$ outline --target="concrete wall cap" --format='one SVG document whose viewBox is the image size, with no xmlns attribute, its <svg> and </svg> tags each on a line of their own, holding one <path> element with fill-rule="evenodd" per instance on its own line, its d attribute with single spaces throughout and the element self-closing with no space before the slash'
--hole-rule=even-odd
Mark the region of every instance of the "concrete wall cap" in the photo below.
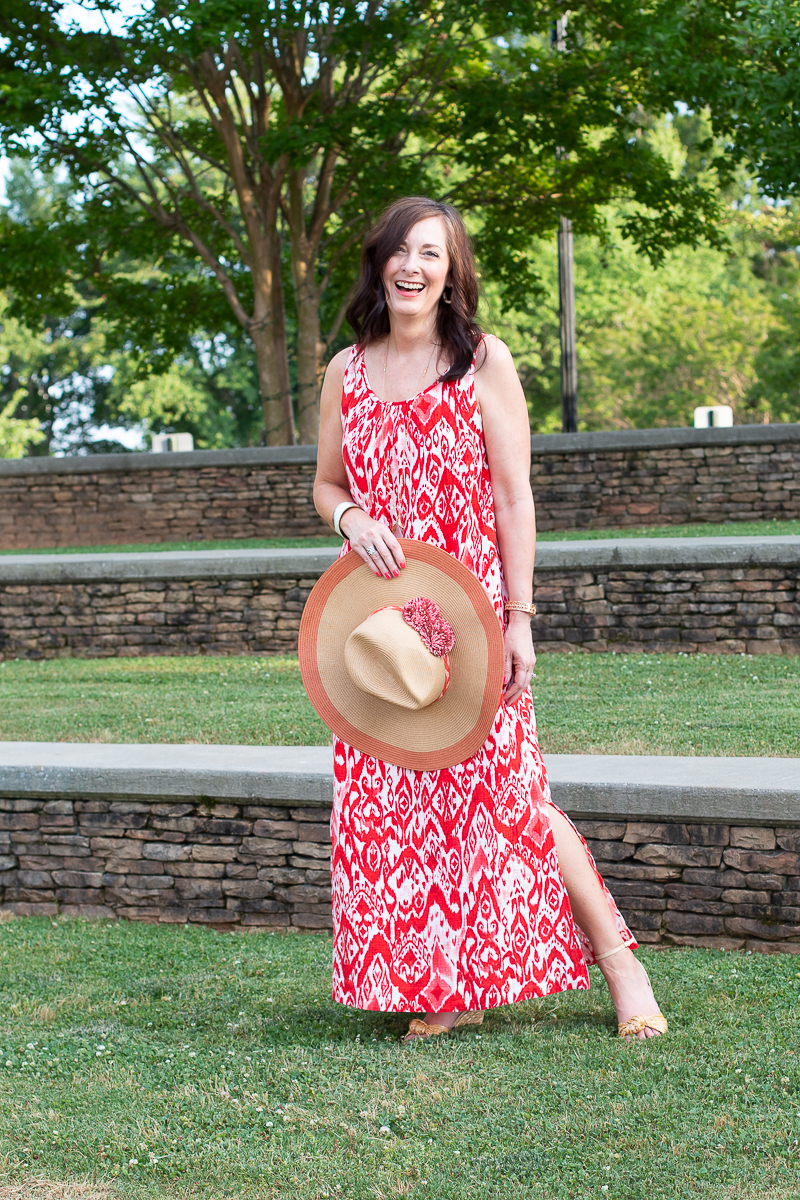
<svg viewBox="0 0 800 1200">
<path fill-rule="evenodd" d="M 32 796 L 120 795 L 144 797 L 174 796 L 329 803 L 332 795 L 332 751 L 330 747 L 264 747 L 216 745 L 108 744 L 0 742 L 0 794 L 17 797 Z M 549 755 L 545 758 L 554 800 L 573 816 L 677 819 L 695 821 L 795 824 L 800 820 L 800 759 L 647 756 Z"/>
<path fill-rule="evenodd" d="M 680 448 L 775 444 L 800 441 L 800 423 L 780 423 L 765 425 L 743 425 L 726 428 L 677 428 L 598 431 L 570 434 L 533 435 L 531 442 L 533 455 L 623 451 L 641 451 Z"/>
<path fill-rule="evenodd" d="M 27 554 L 0 555 L 0 584 L 50 582 L 54 583 L 215 578 L 318 577 L 333 563 L 339 551 L 335 548 L 285 550 L 261 549 L 87 554 Z M 800 535 L 765 537 L 632 538 L 583 540 L 538 543 L 535 566 L 540 570 L 578 570 L 692 568 L 739 566 L 767 567 L 800 565 Z"/>
<path fill-rule="evenodd" d="M 109 472 L 118 472 L 212 467 L 281 466 L 289 464 L 315 464 L 317 459 L 317 445 L 256 447 L 171 453 L 127 452 L 56 457 L 34 456 L 22 459 L 0 460 L 0 476 L 58 474 L 73 474 L 94 475 Z"/>
<path fill-rule="evenodd" d="M 80 474 L 93 475 L 108 472 L 261 466 L 317 463 L 317 445 L 302 445 L 195 451 L 169 454 L 144 452 L 48 457 L 42 456 L 0 461 L 0 477 L 51 474 Z M 624 451 L 642 451 L 677 448 L 775 444 L 800 441 L 800 423 L 779 423 L 702 429 L 686 428 L 612 430 L 567 434 L 534 434 L 531 439 L 532 453 L 536 455 Z"/>
<path fill-rule="evenodd" d="M 260 549 L 116 553 L 9 555 L 0 555 L 0 583 L 25 582 L 104 582 L 155 579 L 244 578 L 297 576 L 318 577 L 336 560 L 337 548 L 303 548 L 290 550 Z"/>
<path fill-rule="evenodd" d="M 787 566 L 800 564 L 800 535 L 779 535 L 766 537 L 753 536 L 626 538 L 605 538 L 538 543 L 536 554 L 536 568 L 541 569 L 585 569 L 602 570 L 608 568 L 648 569 L 665 567 L 676 568 L 693 568 L 735 566 Z"/>
<path fill-rule="evenodd" d="M 270 747 L 182 744 L 107 744 L 16 742 L 0 742 L 0 795 L 124 795 L 147 797 L 237 798 L 243 800 L 302 800 L 313 803 L 329 803 L 332 795 L 333 750 L 329 747 Z"/>
</svg>

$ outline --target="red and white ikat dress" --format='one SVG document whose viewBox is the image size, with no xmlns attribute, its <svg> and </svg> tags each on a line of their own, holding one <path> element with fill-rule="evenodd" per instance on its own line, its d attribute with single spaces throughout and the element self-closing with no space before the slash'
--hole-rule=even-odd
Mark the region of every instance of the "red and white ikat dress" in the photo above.
<svg viewBox="0 0 800 1200">
<path fill-rule="evenodd" d="M 500 705 L 491 734 L 478 753 L 453 768 L 417 772 L 380 761 L 334 738 L 334 798 L 332 820 L 333 998 L 361 1009 L 400 1012 L 482 1010 L 568 989 L 588 988 L 587 962 L 593 961 L 590 945 L 573 920 L 548 821 L 549 787 L 538 743 L 531 695 L 528 690 L 513 706 Z M 456 557 L 483 582 L 502 624 L 506 591 L 497 545 L 491 483 L 479 409 L 475 401 L 473 368 L 459 381 L 434 385 L 406 402 L 384 404 L 370 388 L 362 352 L 353 347 L 346 369 L 342 396 L 343 456 L 353 500 L 375 519 L 400 528 L 404 536 L 432 543 Z M 636 944 L 606 888 L 606 897 L 624 941 Z"/>
</svg>

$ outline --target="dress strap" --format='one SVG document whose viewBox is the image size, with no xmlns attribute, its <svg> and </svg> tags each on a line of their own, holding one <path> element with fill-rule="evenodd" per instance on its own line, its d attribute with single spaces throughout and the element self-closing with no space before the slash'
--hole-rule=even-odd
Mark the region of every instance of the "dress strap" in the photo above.
<svg viewBox="0 0 800 1200">
<path fill-rule="evenodd" d="M 341 402 L 341 411 L 344 416 L 356 400 L 359 392 L 359 362 L 363 363 L 363 355 L 357 344 L 353 344 L 349 349 L 344 372 Z"/>
</svg>

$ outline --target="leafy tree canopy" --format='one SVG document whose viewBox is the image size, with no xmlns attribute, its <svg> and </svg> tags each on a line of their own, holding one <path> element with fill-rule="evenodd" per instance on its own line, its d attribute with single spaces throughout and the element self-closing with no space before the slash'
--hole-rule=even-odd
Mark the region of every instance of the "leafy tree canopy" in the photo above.
<svg viewBox="0 0 800 1200">
<path fill-rule="evenodd" d="M 609 240 L 609 205 L 617 205 L 619 234 L 656 263 L 681 245 L 725 243 L 719 191 L 699 173 L 677 171 L 645 131 L 649 120 L 680 102 L 710 115 L 708 150 L 720 179 L 748 161 L 767 195 L 790 195 L 797 177 L 798 0 L 745 0 L 732 11 L 719 0 L 594 0 L 571 7 L 563 45 L 553 45 L 551 29 L 561 11 L 551 3 L 484 0 L 272 0 L 253 7 L 248 0 L 146 0 L 134 13 L 112 0 L 87 1 L 79 23 L 58 0 L 6 0 L 0 19 L 0 137 L 7 154 L 26 154 L 42 169 L 66 168 L 72 188 L 45 215 L 7 216 L 0 230 L 0 282 L 11 290 L 11 314 L 32 328 L 74 310 L 75 293 L 105 322 L 105 337 L 138 356 L 140 370 L 166 371 L 200 331 L 232 329 L 253 347 L 266 441 L 315 440 L 319 370 L 340 335 L 359 238 L 384 204 L 398 195 L 423 191 L 453 201 L 472 214 L 479 255 L 506 308 L 529 309 L 538 284 L 532 247 L 565 213 L 578 231 Z"/>
</svg>

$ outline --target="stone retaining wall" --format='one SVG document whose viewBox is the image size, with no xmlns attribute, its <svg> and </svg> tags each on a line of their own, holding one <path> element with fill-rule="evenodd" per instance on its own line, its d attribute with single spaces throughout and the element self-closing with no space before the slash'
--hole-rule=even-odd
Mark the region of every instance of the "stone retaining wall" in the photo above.
<svg viewBox="0 0 800 1200">
<path fill-rule="evenodd" d="M 0 800 L 0 913 L 110 917 L 169 922 L 196 922 L 225 926 L 263 926 L 302 929 L 330 928 L 330 808 L 220 803 L 128 801 L 116 799 Z"/>
<path fill-rule="evenodd" d="M 123 454 L 0 461 L 0 549 L 27 549 L 66 546 L 304 536 L 330 532 L 316 514 L 311 496 L 316 460 L 315 446 L 170 454 Z M 800 517 L 800 424 L 696 430 L 690 429 L 641 430 L 532 437 L 532 480 L 540 530 L 561 530 Z"/>
<path fill-rule="evenodd" d="M 94 657 L 130 657 L 148 655 L 295 653 L 303 606 L 317 578 L 272 578 L 265 579 L 117 582 L 50 585 L 24 584 L 0 587 L 0 660 L 13 658 Z"/>
<path fill-rule="evenodd" d="M 633 570 L 568 572 L 536 571 L 534 597 L 540 612 L 532 623 L 537 652 L 581 649 L 624 652 L 800 653 L 800 568 L 730 568 Z"/>
<path fill-rule="evenodd" d="M 800 514 L 800 425 L 781 427 L 798 431 L 794 441 L 769 443 L 765 441 L 742 442 L 747 427 L 714 431 L 635 431 L 653 435 L 653 443 L 618 444 L 615 449 L 534 453 L 531 476 L 539 530 L 600 529 L 697 523 L 721 523 L 767 519 L 796 519 Z M 672 433 L 725 434 L 729 437 L 701 444 L 689 438 L 675 445 L 660 437 Z M 596 439 L 607 436 L 610 444 L 615 435 L 585 435 Z M 765 427 L 749 427 L 762 434 Z"/>
<path fill-rule="evenodd" d="M 0 549 L 29 549 L 83 545 L 110 545 L 252 538 L 331 536 L 331 529 L 321 521 L 314 507 L 312 493 L 316 464 L 315 447 L 299 447 L 294 451 L 210 451 L 187 454 L 102 455 L 90 458 L 21 460 L 29 473 L 19 472 L 20 461 L 0 462 Z"/>
<path fill-rule="evenodd" d="M 300 620 L 308 593 L 335 553 L 257 551 L 172 555 L 85 556 L 0 558 L 0 659 L 200 654 L 294 653 Z M 540 609 L 533 630 L 538 651 L 590 650 L 738 653 L 800 653 L 800 539 L 727 539 L 597 541 L 589 543 L 543 543 L 538 550 L 534 597 Z"/>
<path fill-rule="evenodd" d="M 105 799 L 0 798 L 0 915 L 62 915 L 170 922 L 197 922 L 226 929 L 261 927 L 288 930 L 313 930 L 330 928 L 330 806 L 312 802 L 275 803 L 129 800 Z M 577 821 L 619 906 L 640 942 L 652 945 L 691 945 L 800 953 L 800 826 L 762 826 L 678 821 L 584 820 Z"/>
</svg>

